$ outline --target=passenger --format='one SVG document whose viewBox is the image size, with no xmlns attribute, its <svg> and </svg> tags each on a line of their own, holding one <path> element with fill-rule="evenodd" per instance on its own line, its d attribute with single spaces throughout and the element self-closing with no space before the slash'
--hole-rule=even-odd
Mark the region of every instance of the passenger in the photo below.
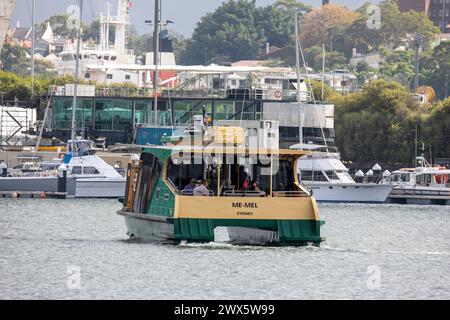
<svg viewBox="0 0 450 320">
<path fill-rule="evenodd" d="M 250 191 L 261 192 L 261 191 L 258 186 L 256 178 L 255 180 L 254 178 L 251 182 L 249 189 Z"/>
<path fill-rule="evenodd" d="M 194 190 L 196 186 L 197 180 L 196 178 L 191 178 L 190 181 L 190 183 L 185 186 L 183 190 L 184 191 L 192 191 Z"/>
<path fill-rule="evenodd" d="M 198 185 L 194 190 L 194 196 L 208 196 L 210 195 L 208 187 L 208 181 L 206 180 L 201 180 Z"/>
</svg>

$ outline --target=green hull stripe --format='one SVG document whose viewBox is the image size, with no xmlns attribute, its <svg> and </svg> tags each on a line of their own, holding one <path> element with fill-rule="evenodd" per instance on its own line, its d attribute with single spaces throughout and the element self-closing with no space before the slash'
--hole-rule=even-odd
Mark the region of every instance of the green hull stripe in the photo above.
<svg viewBox="0 0 450 320">
<path fill-rule="evenodd" d="M 217 227 L 240 227 L 255 228 L 272 231 L 277 231 L 280 242 L 287 243 L 293 243 L 310 241 L 315 242 L 321 242 L 320 231 L 320 227 L 323 223 L 322 221 L 310 220 L 234 220 L 212 219 L 169 219 L 174 225 L 174 238 L 182 240 L 214 241 L 214 229 Z"/>
</svg>

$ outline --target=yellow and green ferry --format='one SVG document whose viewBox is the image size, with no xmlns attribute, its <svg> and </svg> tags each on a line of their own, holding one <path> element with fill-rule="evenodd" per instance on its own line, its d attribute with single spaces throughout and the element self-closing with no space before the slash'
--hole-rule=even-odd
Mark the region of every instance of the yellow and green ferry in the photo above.
<svg viewBox="0 0 450 320">
<path fill-rule="evenodd" d="M 226 227 L 231 243 L 258 245 L 302 245 L 309 244 L 318 245 L 323 239 L 320 234 L 320 228 L 322 224 L 316 202 L 310 190 L 299 181 L 296 172 L 297 160 L 306 153 L 301 151 L 279 149 L 275 150 L 261 149 L 253 149 L 236 145 L 213 144 L 197 146 L 142 146 L 140 161 L 131 161 L 128 166 L 127 186 L 122 209 L 117 212 L 124 217 L 130 238 L 147 241 L 161 240 L 177 242 L 214 242 L 214 231 L 216 227 Z M 192 186 L 197 181 L 197 187 Z M 250 177 L 253 185 L 249 184 Z"/>
</svg>

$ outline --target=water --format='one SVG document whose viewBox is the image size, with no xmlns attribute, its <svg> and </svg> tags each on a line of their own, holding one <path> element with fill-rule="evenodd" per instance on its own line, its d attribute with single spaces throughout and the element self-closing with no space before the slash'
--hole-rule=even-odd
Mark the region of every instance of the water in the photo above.
<svg viewBox="0 0 450 320">
<path fill-rule="evenodd" d="M 123 218 L 114 213 L 121 205 L 115 200 L 0 199 L 0 299 L 261 299 L 450 299 L 450 210 L 448 206 L 355 205 L 339 204 L 326 204 L 318 206 L 326 223 L 321 233 L 328 239 L 321 247 L 264 247 L 234 246 L 221 241 L 209 244 L 169 245 L 129 242 Z M 217 238 L 224 239 L 227 235 L 220 229 Z"/>
</svg>

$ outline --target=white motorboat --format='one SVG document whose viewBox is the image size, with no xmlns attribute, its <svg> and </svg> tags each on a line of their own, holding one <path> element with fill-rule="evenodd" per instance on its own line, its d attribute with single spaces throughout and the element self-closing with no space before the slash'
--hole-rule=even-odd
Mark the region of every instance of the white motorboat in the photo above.
<svg viewBox="0 0 450 320">
<path fill-rule="evenodd" d="M 306 150 L 312 151 L 311 153 L 300 158 L 297 165 L 297 172 L 299 175 L 299 179 L 311 189 L 317 201 L 330 202 L 380 203 L 385 202 L 393 187 L 387 184 L 367 183 L 358 183 L 350 176 L 348 168 L 341 162 L 340 155 L 335 148 L 311 144 L 298 144 L 291 146 L 291 149 Z"/>
<path fill-rule="evenodd" d="M 115 198 L 122 197 L 125 191 L 126 179 L 112 166 L 108 164 L 98 156 L 96 154 L 94 142 L 90 140 L 79 139 L 68 141 L 68 152 L 65 156 L 64 161 L 68 170 L 68 176 L 76 179 L 75 197 L 108 198 Z"/>
<path fill-rule="evenodd" d="M 450 205 L 450 170 L 443 167 L 432 166 L 422 157 L 418 157 L 416 162 L 421 165 L 415 168 L 405 168 L 392 172 L 382 183 L 386 185 L 390 185 L 394 187 L 389 196 L 389 201 L 394 203 L 417 204 L 433 204 Z"/>
</svg>

